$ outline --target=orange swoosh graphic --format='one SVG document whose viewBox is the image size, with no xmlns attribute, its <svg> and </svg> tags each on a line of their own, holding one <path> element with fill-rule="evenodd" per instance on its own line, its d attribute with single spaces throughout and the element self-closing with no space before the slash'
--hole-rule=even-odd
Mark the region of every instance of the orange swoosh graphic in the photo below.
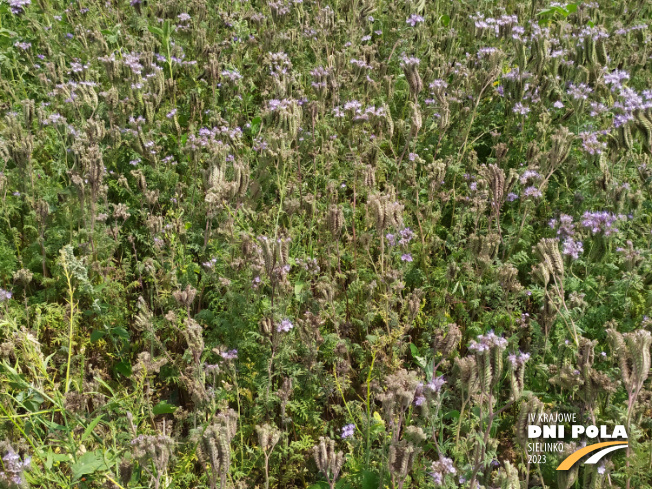
<svg viewBox="0 0 652 489">
<path fill-rule="evenodd" d="M 579 459 L 588 454 L 595 451 L 605 447 L 616 445 L 627 445 L 627 442 L 619 441 L 612 442 L 604 442 L 590 445 L 583 448 L 573 453 L 569 456 L 558 466 L 556 470 L 567 470 L 571 468 Z"/>
</svg>

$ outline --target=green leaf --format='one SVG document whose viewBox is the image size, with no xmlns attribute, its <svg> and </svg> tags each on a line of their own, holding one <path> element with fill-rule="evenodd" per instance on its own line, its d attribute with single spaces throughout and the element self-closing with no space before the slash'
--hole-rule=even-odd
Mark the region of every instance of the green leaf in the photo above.
<svg viewBox="0 0 652 489">
<path fill-rule="evenodd" d="M 122 361 L 118 363 L 117 363 L 114 368 L 116 372 L 120 373 L 121 374 L 126 377 L 130 377 L 132 374 L 132 369 L 131 365 L 127 362 L 126 361 Z"/>
<path fill-rule="evenodd" d="M 164 34 L 162 29 L 154 26 L 148 26 L 148 30 L 153 34 L 161 38 L 162 38 Z"/>
<path fill-rule="evenodd" d="M 90 338 L 91 342 L 94 343 L 98 341 L 106 335 L 106 333 L 104 331 L 96 330 L 91 333 Z"/>
<path fill-rule="evenodd" d="M 97 417 L 87 426 L 81 438 L 81 443 L 83 443 L 92 433 L 92 432 L 98 424 L 102 419 L 103 415 L 101 415 Z"/>
<path fill-rule="evenodd" d="M 460 413 L 461 412 L 457 410 L 453 410 L 446 413 L 443 417 L 443 419 L 448 419 L 455 420 L 459 419 Z"/>
<path fill-rule="evenodd" d="M 372 471 L 366 470 L 362 472 L 362 478 L 361 489 L 377 489 L 379 486 L 379 477 L 378 473 Z"/>
<path fill-rule="evenodd" d="M 296 300 L 300 300 L 301 295 L 307 283 L 303 282 L 297 282 L 294 287 L 294 292 Z"/>
<path fill-rule="evenodd" d="M 448 15 L 445 14 L 440 16 L 440 21 L 444 27 L 448 27 L 449 23 L 450 25 L 450 20 L 451 20 L 449 15 Z"/>
<path fill-rule="evenodd" d="M 98 470 L 107 470 L 108 468 L 100 452 L 85 452 L 71 468 L 73 477 L 73 480 L 79 480 L 84 475 L 92 474 Z"/>
<path fill-rule="evenodd" d="M 123 340 L 129 341 L 130 337 L 130 335 L 128 331 L 123 327 L 114 327 L 111 332 L 120 338 L 125 339 Z"/>
<path fill-rule="evenodd" d="M 163 24 L 163 37 L 166 41 L 170 36 L 172 31 L 171 24 L 169 20 L 165 20 Z"/>
<path fill-rule="evenodd" d="M 324 481 L 320 481 L 310 486 L 309 487 L 308 489 L 328 489 L 329 487 L 327 482 Z"/>
<path fill-rule="evenodd" d="M 152 410 L 155 415 L 164 414 L 172 414 L 178 408 L 175 406 L 170 404 L 166 401 L 161 401 L 155 406 L 154 406 L 153 410 Z"/>
<path fill-rule="evenodd" d="M 421 356 L 420 356 L 418 348 L 412 343 L 410 343 L 410 349 L 413 357 L 416 362 L 421 368 L 425 370 L 426 366 L 426 361 L 425 357 Z"/>
</svg>

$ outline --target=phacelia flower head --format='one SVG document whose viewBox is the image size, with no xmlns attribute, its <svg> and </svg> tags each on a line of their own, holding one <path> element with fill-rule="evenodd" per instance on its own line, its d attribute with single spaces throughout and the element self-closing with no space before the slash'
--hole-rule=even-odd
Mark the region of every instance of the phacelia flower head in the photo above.
<svg viewBox="0 0 652 489">
<path fill-rule="evenodd" d="M 491 348 L 496 347 L 502 350 L 506 348 L 507 344 L 507 340 L 504 338 L 497 335 L 491 330 L 484 335 L 477 335 L 477 341 L 472 340 L 469 346 L 469 350 L 474 351 L 480 353 L 480 352 L 489 351 Z"/>
<path fill-rule="evenodd" d="M 355 430 L 355 425 L 353 424 L 347 424 L 342 428 L 341 437 L 342 439 L 346 439 L 352 437 L 353 437 Z"/>
<path fill-rule="evenodd" d="M 289 319 L 283 319 L 279 325 L 277 327 L 277 331 L 280 332 L 288 332 L 292 330 L 294 326 L 293 325 Z"/>
</svg>

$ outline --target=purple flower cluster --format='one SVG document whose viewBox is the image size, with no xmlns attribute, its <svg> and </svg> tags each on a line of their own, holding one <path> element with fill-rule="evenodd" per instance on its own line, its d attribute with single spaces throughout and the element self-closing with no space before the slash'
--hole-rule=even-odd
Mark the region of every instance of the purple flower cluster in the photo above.
<svg viewBox="0 0 652 489">
<path fill-rule="evenodd" d="M 4 468 L 4 471 L 0 472 L 0 482 L 5 481 L 18 485 L 23 485 L 23 472 L 30 467 L 31 457 L 27 456 L 21 461 L 21 457 L 10 448 L 9 450 L 2 459 Z"/>
<path fill-rule="evenodd" d="M 420 63 L 420 59 L 415 57 L 410 57 L 403 55 L 401 59 L 401 67 L 418 66 Z"/>
<path fill-rule="evenodd" d="M 625 215 L 618 215 L 605 211 L 590 212 L 588 211 L 583 214 L 583 218 L 581 222 L 582 226 L 589 229 L 594 234 L 602 232 L 606 237 L 619 231 L 614 225 L 617 221 L 625 219 Z"/>
<path fill-rule="evenodd" d="M 361 102 L 356 100 L 352 100 L 339 107 L 335 107 L 333 110 L 333 115 L 337 118 L 342 118 L 346 117 L 346 112 L 349 111 L 353 113 L 353 121 L 368 121 L 372 117 L 384 117 L 386 112 L 383 107 L 368 106 L 363 111 Z"/>
<path fill-rule="evenodd" d="M 486 335 L 477 335 L 477 341 L 472 340 L 468 348 L 470 351 L 481 352 L 487 351 L 494 347 L 504 350 L 508 343 L 506 339 L 495 334 L 493 330 L 490 330 Z"/>
<path fill-rule="evenodd" d="M 407 18 L 406 23 L 413 27 L 420 23 L 422 23 L 426 20 L 421 16 L 416 14 L 412 14 L 411 16 Z"/>
<path fill-rule="evenodd" d="M 612 86 L 612 91 L 622 88 L 622 82 L 629 79 L 630 77 L 628 73 L 624 71 L 619 70 L 615 70 L 609 74 L 605 67 L 605 72 L 604 79 L 605 83 Z"/>
<path fill-rule="evenodd" d="M 3 302 L 8 300 L 12 298 L 13 293 L 4 289 L 0 288 L 0 302 Z"/>
<path fill-rule="evenodd" d="M 520 176 L 519 180 L 522 185 L 525 185 L 529 181 L 540 180 L 541 176 L 537 171 L 528 169 Z"/>
<path fill-rule="evenodd" d="M 569 238 L 564 241 L 563 246 L 562 254 L 572 257 L 574 260 L 578 259 L 580 254 L 584 251 L 583 247 L 583 243 L 581 241 L 577 241 L 572 238 Z"/>
<path fill-rule="evenodd" d="M 519 351 L 517 354 L 511 353 L 513 354 L 508 355 L 508 360 L 514 369 L 523 366 L 530 358 L 530 353 L 523 353 Z"/>
<path fill-rule="evenodd" d="M 223 359 L 228 360 L 233 360 L 238 358 L 238 350 L 236 349 L 232 349 L 232 350 L 221 352 L 220 355 Z"/>
<path fill-rule="evenodd" d="M 401 237 L 399 241 L 400 246 L 401 245 L 406 245 L 415 237 L 415 233 L 409 228 L 405 228 L 401 230 L 400 229 L 399 234 Z"/>
<path fill-rule="evenodd" d="M 11 9 L 11 11 L 14 15 L 18 15 L 23 13 L 25 7 L 31 4 L 31 0 L 9 0 L 9 4 Z"/>
<path fill-rule="evenodd" d="M 444 376 L 437 376 L 439 377 L 435 377 L 425 386 L 429 389 L 434 392 L 440 392 L 444 384 L 446 384 L 446 379 L 445 381 Z"/>
<path fill-rule="evenodd" d="M 575 234 L 575 225 L 573 222 L 573 217 L 569 215 L 565 214 L 561 214 L 558 220 L 556 219 L 551 219 L 549 223 L 550 226 L 553 230 L 558 227 L 557 234 L 560 238 L 564 238 L 572 236 Z"/>
<path fill-rule="evenodd" d="M 594 92 L 589 86 L 583 83 L 580 83 L 577 85 L 570 83 L 567 90 L 567 94 L 571 96 L 575 100 L 587 100 L 590 93 Z"/>
<path fill-rule="evenodd" d="M 431 468 L 431 472 L 428 474 L 433 478 L 435 485 L 440 486 L 444 484 L 444 477 L 449 474 L 455 474 L 456 472 L 452 459 L 440 455 L 439 461 L 432 463 Z"/>
<path fill-rule="evenodd" d="M 292 330 L 294 326 L 293 325 L 289 319 L 283 319 L 277 327 L 277 331 L 280 332 L 288 332 Z"/>
<path fill-rule="evenodd" d="M 537 188 L 533 186 L 531 186 L 526 188 L 523 192 L 523 199 L 532 198 L 538 198 L 542 197 L 542 191 Z"/>
<path fill-rule="evenodd" d="M 582 141 L 583 150 L 592 155 L 601 154 L 607 147 L 607 142 L 600 142 L 598 139 L 599 132 L 583 132 L 579 134 Z"/>
<path fill-rule="evenodd" d="M 475 27 L 482 32 L 486 30 L 494 32 L 497 37 L 500 33 L 500 29 L 516 27 L 515 25 L 518 23 L 518 17 L 515 15 L 503 15 L 498 18 L 484 17 L 483 13 L 478 13 L 469 17 L 474 21 Z"/>
<path fill-rule="evenodd" d="M 353 424 L 347 424 L 342 428 L 341 437 L 342 439 L 346 439 L 352 437 L 353 437 L 355 430 L 355 425 Z"/>
</svg>

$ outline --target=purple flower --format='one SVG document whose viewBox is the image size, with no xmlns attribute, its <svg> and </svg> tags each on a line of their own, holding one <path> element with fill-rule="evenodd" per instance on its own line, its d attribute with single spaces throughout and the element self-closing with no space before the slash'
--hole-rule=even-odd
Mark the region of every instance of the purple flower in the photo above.
<svg viewBox="0 0 652 489">
<path fill-rule="evenodd" d="M 582 226 L 590 229 L 593 234 L 603 232 L 606 237 L 618 231 L 619 230 L 613 226 L 619 220 L 625 219 L 625 215 L 617 215 L 605 211 L 595 212 L 588 212 L 588 211 L 583 214 L 583 218 L 581 222 Z"/>
<path fill-rule="evenodd" d="M 177 108 L 173 109 L 165 116 L 169 119 L 173 118 L 176 114 L 177 112 Z"/>
<path fill-rule="evenodd" d="M 413 231 L 409 228 L 405 228 L 399 231 L 401 238 L 399 241 L 399 244 L 404 245 L 408 244 L 414 237 L 415 235 Z"/>
<path fill-rule="evenodd" d="M 413 261 L 413 258 L 411 254 L 407 253 L 402 255 L 401 258 L 402 261 L 411 262 Z"/>
<path fill-rule="evenodd" d="M 556 108 L 563 108 L 564 106 L 564 105 L 561 101 L 557 101 L 552 105 Z"/>
<path fill-rule="evenodd" d="M 575 235 L 575 225 L 572 216 L 565 214 L 561 214 L 558 220 L 556 219 L 552 219 L 549 221 L 549 225 L 553 230 L 558 227 L 557 234 L 560 238 L 564 238 Z"/>
<path fill-rule="evenodd" d="M 280 332 L 288 332 L 293 329 L 293 325 L 288 318 L 281 321 L 281 322 L 277 327 L 277 331 Z"/>
<path fill-rule="evenodd" d="M 222 352 L 220 354 L 221 357 L 226 360 L 233 360 L 238 358 L 238 353 L 237 349 L 233 349 L 228 351 Z"/>
<path fill-rule="evenodd" d="M 420 23 L 423 23 L 425 19 L 421 16 L 416 14 L 412 14 L 411 16 L 407 18 L 406 23 L 413 27 Z"/>
<path fill-rule="evenodd" d="M 238 70 L 234 69 L 235 70 L 225 70 L 221 72 L 221 76 L 225 77 L 226 78 L 232 82 L 242 79 L 242 75 L 240 74 Z"/>
<path fill-rule="evenodd" d="M 4 289 L 0 288 L 0 302 L 3 302 L 12 298 L 13 293 Z"/>
<path fill-rule="evenodd" d="M 540 180 L 541 176 L 537 171 L 533 170 L 526 170 L 520 177 L 520 183 L 524 185 L 529 181 Z"/>
<path fill-rule="evenodd" d="M 508 360 L 514 369 L 522 366 L 528 361 L 530 357 L 530 353 L 523 353 L 519 351 L 518 354 L 512 354 L 508 355 Z"/>
<path fill-rule="evenodd" d="M 217 261 L 217 259 L 216 258 L 212 258 L 212 259 L 206 262 L 202 263 L 202 264 L 205 268 L 212 269 L 213 269 Z"/>
<path fill-rule="evenodd" d="M 569 238 L 564 241 L 563 245 L 563 249 L 562 253 L 565 255 L 570 256 L 575 260 L 577 260 L 580 254 L 584 251 L 582 241 L 576 241 L 572 238 Z"/>
<path fill-rule="evenodd" d="M 583 83 L 577 85 L 570 83 L 566 93 L 571 96 L 575 100 L 587 100 L 589 95 L 594 90 L 587 85 Z"/>
<path fill-rule="evenodd" d="M 431 468 L 431 472 L 428 474 L 433 478 L 435 485 L 443 485 L 445 476 L 449 474 L 456 474 L 456 470 L 451 459 L 444 456 L 440 454 L 438 461 L 432 463 Z"/>
<path fill-rule="evenodd" d="M 612 85 L 612 91 L 622 88 L 622 81 L 629 80 L 630 76 L 627 72 L 618 70 L 614 70 L 613 72 L 609 73 L 605 73 L 604 80 L 606 84 Z"/>
<path fill-rule="evenodd" d="M 425 386 L 428 388 L 432 391 L 435 392 L 439 392 L 442 388 L 443 386 L 446 382 L 443 376 L 438 376 L 440 377 L 435 377 Z"/>
<path fill-rule="evenodd" d="M 517 102 L 514 107 L 512 111 L 517 114 L 524 115 L 528 114 L 530 112 L 530 108 L 526 106 L 524 106 L 521 102 Z"/>
<path fill-rule="evenodd" d="M 17 15 L 21 14 L 24 12 L 24 8 L 29 5 L 31 4 L 31 0 L 9 0 L 9 4 L 11 9 L 12 14 Z"/>
<path fill-rule="evenodd" d="M 396 244 L 396 238 L 394 234 L 388 233 L 387 233 L 385 237 L 387 240 L 390 246 L 395 246 Z"/>
<path fill-rule="evenodd" d="M 523 193 L 523 198 L 527 198 L 530 197 L 534 198 L 538 198 L 542 197 L 542 192 L 537 188 L 533 186 L 530 186 L 525 189 Z"/>
<path fill-rule="evenodd" d="M 477 338 L 478 341 L 472 340 L 468 348 L 469 350 L 474 351 L 479 353 L 490 350 L 491 348 L 496 347 L 503 351 L 507 345 L 507 340 L 495 334 L 493 330 L 491 330 L 484 335 L 478 335 Z"/>
<path fill-rule="evenodd" d="M 601 154 L 603 150 L 607 149 L 607 142 L 600 142 L 598 139 L 598 132 L 583 132 L 579 134 L 579 135 L 582 140 L 582 144 L 583 150 L 592 155 Z"/>
<path fill-rule="evenodd" d="M 355 430 L 355 425 L 353 424 L 347 424 L 342 428 L 341 437 L 342 439 L 346 439 L 352 437 L 353 437 Z"/>
</svg>

